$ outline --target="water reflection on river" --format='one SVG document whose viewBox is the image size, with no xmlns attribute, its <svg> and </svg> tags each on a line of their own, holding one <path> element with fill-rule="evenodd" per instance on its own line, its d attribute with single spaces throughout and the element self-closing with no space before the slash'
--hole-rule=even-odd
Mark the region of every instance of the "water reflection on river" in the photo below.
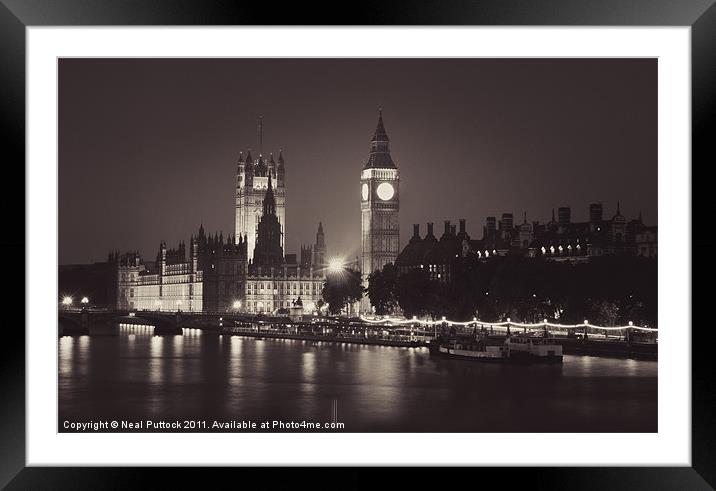
<svg viewBox="0 0 716 491">
<path fill-rule="evenodd" d="M 487 364 L 460 360 L 434 359 L 425 348 L 404 348 L 327 343 L 306 341 L 225 337 L 187 329 L 184 336 L 153 336 L 151 328 L 125 327 L 118 337 L 62 337 L 59 341 L 59 420 L 108 419 L 170 419 L 239 420 L 330 421 L 333 401 L 338 403 L 338 421 L 345 423 L 345 431 L 550 432 L 652 432 L 657 430 L 657 362 L 575 356 L 565 356 L 563 365 L 524 366 Z"/>
</svg>

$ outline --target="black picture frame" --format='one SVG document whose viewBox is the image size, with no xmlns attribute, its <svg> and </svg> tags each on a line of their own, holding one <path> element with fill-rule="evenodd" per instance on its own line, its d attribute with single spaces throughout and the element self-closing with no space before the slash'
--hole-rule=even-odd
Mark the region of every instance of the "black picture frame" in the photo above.
<svg viewBox="0 0 716 491">
<path fill-rule="evenodd" d="M 709 185 L 708 179 L 693 179 L 694 172 L 716 163 L 713 137 L 716 103 L 716 8 L 713 0 L 552 0 L 537 2 L 533 0 L 441 1 L 426 2 L 366 0 L 349 5 L 296 2 L 280 6 L 270 3 L 217 0 L 157 0 L 140 2 L 112 0 L 0 0 L 0 78 L 2 158 L 5 182 L 25 182 L 25 28 L 31 26 L 132 25 L 454 25 L 691 26 L 692 58 L 692 193 Z M 2 395 L 0 426 L 0 484 L 10 489 L 121 488 L 146 487 L 150 478 L 160 478 L 164 487 L 189 484 L 187 469 L 58 468 L 25 466 L 25 357 L 24 308 L 28 300 L 17 278 L 25 277 L 21 264 L 33 260 L 25 255 L 25 219 L 15 212 L 25 197 L 14 196 L 8 188 L 25 189 L 18 185 L 7 186 L 1 197 L 6 210 L 3 238 L 0 245 L 6 268 L 6 283 L 11 300 L 23 295 L 5 315 L 0 372 Z M 692 331 L 692 467 L 587 468 L 480 469 L 480 482 L 506 482 L 547 489 L 713 489 L 716 483 L 716 368 L 714 364 L 712 327 L 693 310 L 692 319 L 685 319 L 685 335 Z M 693 268 L 693 278 L 711 279 L 714 261 L 705 256 L 713 244 L 708 234 L 691 234 L 692 260 L 699 258 L 698 268 Z M 692 231 L 708 227 L 711 209 L 692 202 Z M 339 481 L 346 482 L 356 476 L 370 483 L 371 471 L 343 470 Z M 199 470 L 199 479 L 211 472 L 211 481 L 216 483 L 236 470 Z M 692 288 L 692 307 L 705 300 L 710 290 Z M 422 474 L 413 471 L 402 473 L 406 481 L 422 479 Z M 242 483 L 251 482 L 243 468 Z M 450 480 L 464 473 L 457 470 Z"/>
</svg>

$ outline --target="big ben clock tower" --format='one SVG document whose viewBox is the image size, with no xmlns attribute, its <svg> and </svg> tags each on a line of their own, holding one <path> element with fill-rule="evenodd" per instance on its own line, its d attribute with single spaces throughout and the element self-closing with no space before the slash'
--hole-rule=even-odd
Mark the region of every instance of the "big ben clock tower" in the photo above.
<svg viewBox="0 0 716 491">
<path fill-rule="evenodd" d="M 362 248 L 361 270 L 364 287 L 368 285 L 367 278 L 370 273 L 382 268 L 385 264 L 394 262 L 399 252 L 399 225 L 398 221 L 399 203 L 399 172 L 390 155 L 389 140 L 383 124 L 382 111 L 379 111 L 378 123 L 371 142 L 369 157 L 362 170 L 360 184 Z M 370 312 L 371 308 L 367 296 L 361 303 L 361 312 Z"/>
</svg>

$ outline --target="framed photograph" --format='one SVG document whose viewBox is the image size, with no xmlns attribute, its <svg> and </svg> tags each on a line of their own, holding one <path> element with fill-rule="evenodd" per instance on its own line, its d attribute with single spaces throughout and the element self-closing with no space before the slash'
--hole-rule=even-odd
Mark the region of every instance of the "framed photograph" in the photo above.
<svg viewBox="0 0 716 491">
<path fill-rule="evenodd" d="M 714 469 L 713 367 L 708 329 L 693 330 L 692 251 L 711 244 L 692 240 L 692 224 L 707 223 L 704 209 L 692 205 L 693 160 L 713 161 L 709 129 L 715 74 L 716 9 L 710 1 L 669 2 L 547 2 L 538 9 L 525 2 L 452 3 L 429 6 L 395 4 L 357 11 L 349 21 L 324 13 L 320 19 L 294 7 L 279 13 L 209 1 L 136 7 L 120 2 L 5 2 L 0 7 L 8 162 L 26 182 L 25 241 L 7 241 L 8 257 L 25 257 L 25 270 L 14 260 L 9 274 L 26 277 L 24 331 L 12 331 L 6 341 L 3 483 L 7 488 L 134 485 L 144 479 L 134 467 L 199 466 L 479 466 L 499 477 L 502 466 L 538 468 L 513 474 L 529 484 L 537 473 L 549 488 L 713 489 Z"/>
</svg>

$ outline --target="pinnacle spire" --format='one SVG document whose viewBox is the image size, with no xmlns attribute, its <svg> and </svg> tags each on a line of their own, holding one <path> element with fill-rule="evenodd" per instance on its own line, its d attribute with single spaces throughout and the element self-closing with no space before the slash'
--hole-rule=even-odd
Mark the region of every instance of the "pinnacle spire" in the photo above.
<svg viewBox="0 0 716 491">
<path fill-rule="evenodd" d="M 382 107 L 379 107 L 379 113 L 377 126 L 372 139 L 372 142 L 388 142 L 389 140 L 387 133 L 384 126 L 382 115 Z"/>
<path fill-rule="evenodd" d="M 268 186 L 263 203 L 263 215 L 266 216 L 271 215 L 275 215 L 276 209 L 276 203 L 272 185 L 272 175 L 269 171 L 268 178 Z"/>
<path fill-rule="evenodd" d="M 370 150 L 370 154 L 367 162 L 365 163 L 364 168 L 395 168 L 396 166 L 390 154 L 389 143 L 389 138 L 385 129 L 382 116 L 382 108 L 379 108 L 378 122 L 373 136 L 371 140 Z"/>
<path fill-rule="evenodd" d="M 258 130 L 259 142 L 259 156 L 262 156 L 263 152 L 262 151 L 262 139 L 263 141 L 262 132 L 263 123 L 262 125 L 263 117 L 259 116 Z"/>
</svg>

